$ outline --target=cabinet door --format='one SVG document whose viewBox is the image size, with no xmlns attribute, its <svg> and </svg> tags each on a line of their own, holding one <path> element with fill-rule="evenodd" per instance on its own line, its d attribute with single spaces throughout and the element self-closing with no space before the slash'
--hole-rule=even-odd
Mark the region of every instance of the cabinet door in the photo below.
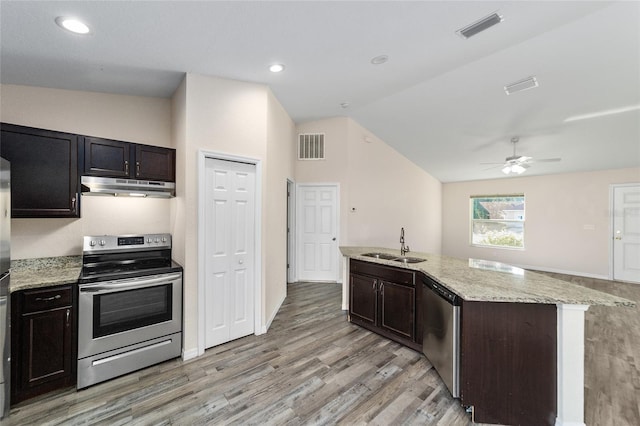
<svg viewBox="0 0 640 426">
<path fill-rule="evenodd" d="M 350 315 L 368 323 L 375 326 L 377 322 L 377 312 L 378 308 L 377 297 L 377 280 L 373 278 L 355 274 L 350 274 Z"/>
<path fill-rule="evenodd" d="M 71 307 L 33 314 L 24 315 L 21 322 L 22 329 L 26 337 L 23 348 L 22 379 L 23 387 L 27 389 L 69 375 L 71 370 Z"/>
<path fill-rule="evenodd" d="M 129 143 L 125 142 L 93 137 L 84 137 L 84 166 L 83 175 L 105 177 L 131 177 L 131 147 Z"/>
<path fill-rule="evenodd" d="M 380 317 L 380 326 L 386 330 L 411 340 L 414 340 L 415 334 L 415 287 L 408 286 L 386 281 L 381 281 L 379 285 L 380 298 L 381 302 Z"/>
<path fill-rule="evenodd" d="M 73 378 L 72 363 L 75 362 L 72 349 L 72 311 L 70 307 L 30 314 L 24 314 L 19 321 L 20 331 L 22 335 L 20 353 L 20 357 L 17 361 L 20 375 L 15 387 L 17 392 L 12 396 L 12 404 L 57 388 L 73 385 Z"/>
<path fill-rule="evenodd" d="M 12 217 L 17 218 L 52 217 L 79 217 L 78 140 L 77 135 L 13 125 L 2 124 L 0 140 L 0 155 L 11 162 L 12 208 Z"/>
<path fill-rule="evenodd" d="M 136 164 L 135 177 L 139 179 L 144 179 L 164 181 L 175 181 L 175 150 L 167 148 L 158 147 L 143 145 L 135 145 L 135 154 Z"/>
</svg>

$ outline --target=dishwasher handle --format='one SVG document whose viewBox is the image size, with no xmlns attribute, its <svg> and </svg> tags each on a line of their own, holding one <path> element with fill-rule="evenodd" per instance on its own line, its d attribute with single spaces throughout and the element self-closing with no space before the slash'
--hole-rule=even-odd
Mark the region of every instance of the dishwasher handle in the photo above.
<svg viewBox="0 0 640 426">
<path fill-rule="evenodd" d="M 460 302 L 461 300 L 459 296 L 448 289 L 439 283 L 431 279 L 427 278 L 423 278 L 423 284 L 427 287 L 434 291 L 437 295 L 445 300 L 450 304 L 454 306 L 460 306 Z"/>
</svg>

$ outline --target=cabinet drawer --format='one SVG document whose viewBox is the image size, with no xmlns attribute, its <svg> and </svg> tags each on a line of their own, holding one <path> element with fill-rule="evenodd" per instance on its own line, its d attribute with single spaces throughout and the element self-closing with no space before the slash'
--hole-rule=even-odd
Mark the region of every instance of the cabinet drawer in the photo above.
<svg viewBox="0 0 640 426">
<path fill-rule="evenodd" d="M 26 290 L 23 294 L 23 313 L 29 313 L 47 310 L 67 306 L 71 306 L 72 302 L 72 290 L 71 286 L 60 286 L 62 287 L 57 287 L 35 290 Z"/>
<path fill-rule="evenodd" d="M 373 276 L 383 280 L 401 284 L 411 285 L 411 286 L 415 285 L 415 272 L 406 270 L 399 268 L 390 267 L 373 263 L 356 260 L 351 260 L 350 267 L 350 272 Z"/>
</svg>

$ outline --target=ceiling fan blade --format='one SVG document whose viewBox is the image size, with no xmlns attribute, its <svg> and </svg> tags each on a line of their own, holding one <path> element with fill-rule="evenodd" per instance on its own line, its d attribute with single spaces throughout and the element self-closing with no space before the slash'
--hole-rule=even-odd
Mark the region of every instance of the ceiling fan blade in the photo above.
<svg viewBox="0 0 640 426">
<path fill-rule="evenodd" d="M 499 164 L 494 166 L 483 169 L 481 170 L 484 171 L 491 170 L 499 168 L 504 166 L 504 164 L 500 163 L 501 164 L 495 163 L 483 163 L 486 164 Z"/>
<path fill-rule="evenodd" d="M 558 162 L 562 160 L 561 158 L 548 158 L 546 159 L 541 159 L 533 160 L 533 162 Z"/>
<path fill-rule="evenodd" d="M 478 163 L 481 165 L 504 165 L 504 162 L 481 162 L 483 163 Z"/>
</svg>

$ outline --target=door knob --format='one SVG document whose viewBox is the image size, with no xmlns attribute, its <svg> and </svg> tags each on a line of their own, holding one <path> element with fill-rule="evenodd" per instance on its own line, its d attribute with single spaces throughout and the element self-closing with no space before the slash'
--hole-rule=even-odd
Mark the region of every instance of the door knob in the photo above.
<svg viewBox="0 0 640 426">
<path fill-rule="evenodd" d="M 336 237 L 334 237 L 333 236 L 332 241 L 336 241 Z"/>
<path fill-rule="evenodd" d="M 241 258 L 239 261 L 239 264 L 243 264 L 244 262 Z"/>
<path fill-rule="evenodd" d="M 617 229 L 615 239 L 617 240 L 621 240 L 622 238 L 621 232 L 622 231 L 618 230 Z"/>
</svg>

